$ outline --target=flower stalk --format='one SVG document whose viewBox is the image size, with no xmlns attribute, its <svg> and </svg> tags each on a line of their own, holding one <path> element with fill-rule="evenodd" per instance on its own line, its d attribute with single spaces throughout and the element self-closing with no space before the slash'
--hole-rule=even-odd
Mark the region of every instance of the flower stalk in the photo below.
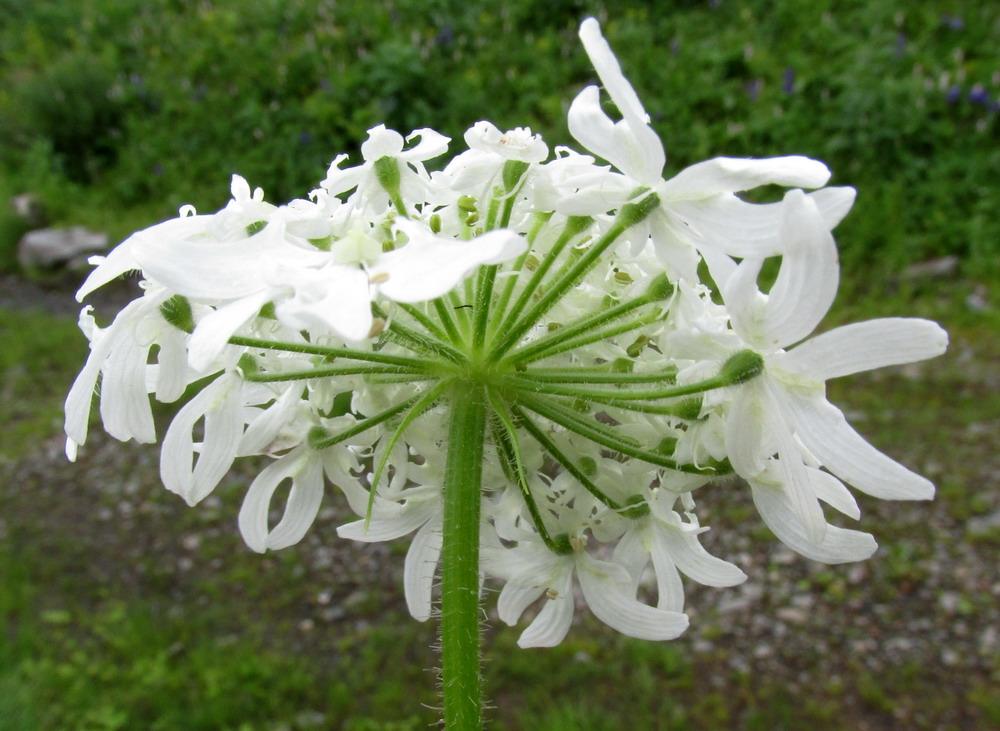
<svg viewBox="0 0 1000 731">
<path fill-rule="evenodd" d="M 472 731 L 482 728 L 482 700 L 480 658 L 481 639 L 479 597 L 480 577 L 479 538 L 483 459 L 487 406 L 482 388 L 458 385 L 449 394 L 449 420 L 447 458 L 443 491 L 443 509 L 441 563 L 441 678 L 445 727 L 457 731 Z"/>
</svg>

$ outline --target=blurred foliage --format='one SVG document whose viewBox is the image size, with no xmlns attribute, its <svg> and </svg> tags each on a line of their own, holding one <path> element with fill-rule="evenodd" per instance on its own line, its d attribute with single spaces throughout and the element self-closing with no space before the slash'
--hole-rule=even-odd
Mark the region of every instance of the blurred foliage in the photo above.
<svg viewBox="0 0 1000 731">
<path fill-rule="evenodd" d="M 10 132 L 0 150 L 5 176 L 69 217 L 97 207 L 111 220 L 121 209 L 142 208 L 148 224 L 188 202 L 210 210 L 225 203 L 229 174 L 239 172 L 278 201 L 306 194 L 338 152 L 357 150 L 368 128 L 381 123 L 404 132 L 430 126 L 459 140 L 464 129 L 484 117 L 503 127 L 530 125 L 553 143 L 570 143 L 564 120 L 569 101 L 594 75 L 576 37 L 577 24 L 586 14 L 596 14 L 667 145 L 670 172 L 707 157 L 803 154 L 825 160 L 835 172 L 833 183 L 859 187 L 858 203 L 839 236 L 846 270 L 877 278 L 915 261 L 946 255 L 959 256 L 964 275 L 996 273 L 1000 258 L 998 109 L 1000 97 L 1000 5 L 972 2 L 823 0 L 812 3 L 730 0 L 655 2 L 574 0 L 473 3 L 456 0 L 336 2 L 329 0 L 79 0 L 6 0 L 0 4 L 0 123 Z"/>
<path fill-rule="evenodd" d="M 833 183 L 855 185 L 862 194 L 839 236 L 846 271 L 878 277 L 929 257 L 956 255 L 966 275 L 996 274 L 1000 258 L 998 109 L 1000 96 L 1000 5 L 973 2 L 822 0 L 806 4 L 792 0 L 556 1 L 511 0 L 499 4 L 458 0 L 335 2 L 328 0 L 79 0 L 4 0 L 0 5 L 0 123 L 6 131 L 0 158 L 6 177 L 43 196 L 51 209 L 78 219 L 80 210 L 98 208 L 109 221 L 125 209 L 142 208 L 147 225 L 189 202 L 210 210 L 225 203 L 230 173 L 239 172 L 277 201 L 306 194 L 337 152 L 356 151 L 368 128 L 381 123 L 404 132 L 430 126 L 456 138 L 481 117 L 504 127 L 530 125 L 552 143 L 570 143 L 563 116 L 575 92 L 595 78 L 575 34 L 580 18 L 595 13 L 649 111 L 670 155 L 668 173 L 709 156 L 804 154 L 826 161 L 835 172 Z"/>
</svg>

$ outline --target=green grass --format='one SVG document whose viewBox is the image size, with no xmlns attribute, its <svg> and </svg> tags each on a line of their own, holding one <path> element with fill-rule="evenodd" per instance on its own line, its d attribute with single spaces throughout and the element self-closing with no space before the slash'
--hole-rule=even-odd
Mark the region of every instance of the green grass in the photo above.
<svg viewBox="0 0 1000 731">
<path fill-rule="evenodd" d="M 77 370 L 81 367 L 87 351 L 86 341 L 73 319 L 30 312 L 16 312 L 0 309 L 0 371 L 3 375 L 0 397 L 0 423 L 4 424 L 4 435 L 0 443 L 0 458 L 21 454 L 42 439 L 58 432 L 62 423 L 62 403 Z"/>
</svg>

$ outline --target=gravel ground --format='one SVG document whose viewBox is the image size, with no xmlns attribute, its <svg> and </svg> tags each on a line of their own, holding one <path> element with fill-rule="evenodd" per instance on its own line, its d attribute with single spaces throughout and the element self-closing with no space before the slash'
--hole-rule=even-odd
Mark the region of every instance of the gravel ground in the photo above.
<svg viewBox="0 0 1000 731">
<path fill-rule="evenodd" d="M 882 547 L 864 564 L 830 567 L 801 559 L 759 528 L 746 490 L 734 483 L 726 493 L 727 507 L 711 515 L 705 543 L 711 552 L 738 563 L 750 576 L 744 585 L 720 591 L 688 583 L 691 630 L 677 642 L 695 661 L 699 679 L 729 696 L 777 683 L 793 696 L 833 698 L 842 710 L 845 728 L 992 728 L 1000 708 L 1000 573 L 996 570 L 1000 549 L 1000 456 L 997 449 L 1000 413 L 965 423 L 960 414 L 917 422 L 887 451 L 946 486 L 934 503 L 886 503 L 863 498 L 861 528 L 874 532 Z M 0 464 L 0 538 L 16 550 L 44 550 L 65 557 L 69 535 L 77 556 L 72 577 L 51 577 L 53 602 L 75 585 L 112 587 L 125 596 L 161 595 L 184 611 L 210 600 L 204 587 L 220 581 L 233 602 L 255 599 L 227 570 L 228 556 L 242 548 L 234 520 L 249 472 L 233 474 L 217 493 L 192 510 L 159 486 L 156 446 L 120 445 L 96 430 L 75 466 L 66 462 L 56 433 L 23 458 Z M 326 639 L 403 612 L 401 546 L 363 546 L 336 538 L 334 528 L 348 517 L 345 505 L 329 501 L 310 535 L 286 557 L 271 554 L 258 564 L 264 575 L 295 574 L 295 595 L 269 606 L 267 619 L 293 628 L 281 637 L 300 651 L 316 653 Z M 900 397 L 902 405 L 935 392 L 954 402 L 997 392 L 996 344 L 979 345 L 957 338 L 947 357 L 903 374 L 916 390 Z M 32 306 L 56 313 L 76 311 L 71 295 L 6 277 L 0 283 L 0 307 Z M 872 415 L 864 398 L 848 397 L 849 415 L 863 433 L 904 414 Z M 886 377 L 878 374 L 852 381 L 852 394 L 880 391 Z M 124 286 L 100 302 L 111 308 L 130 296 Z M 974 487 L 980 498 L 971 512 L 960 508 Z"/>
</svg>

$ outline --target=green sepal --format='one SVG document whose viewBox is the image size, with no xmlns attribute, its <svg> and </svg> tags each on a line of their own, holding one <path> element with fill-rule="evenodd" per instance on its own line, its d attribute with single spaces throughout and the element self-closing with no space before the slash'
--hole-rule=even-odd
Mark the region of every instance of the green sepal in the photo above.
<svg viewBox="0 0 1000 731">
<path fill-rule="evenodd" d="M 626 348 L 627 355 L 632 358 L 637 358 L 645 347 L 652 341 L 649 337 L 641 334 L 631 345 Z"/>
<path fill-rule="evenodd" d="M 638 519 L 649 515 L 650 511 L 649 505 L 643 497 L 639 495 L 633 495 L 625 501 L 626 505 L 619 511 L 622 516 L 631 519 Z"/>
<path fill-rule="evenodd" d="M 400 188 L 401 178 L 398 159 L 388 156 L 384 156 L 375 161 L 374 166 L 374 170 L 376 179 L 383 189 L 393 198 L 400 196 Z"/>
<path fill-rule="evenodd" d="M 636 194 L 644 196 L 635 202 L 623 205 L 618 215 L 616 222 L 625 228 L 628 228 L 641 222 L 660 206 L 661 202 L 659 196 L 655 193 L 640 189 Z"/>
<path fill-rule="evenodd" d="M 268 222 L 263 220 L 259 220 L 246 225 L 246 231 L 248 236 L 252 236 L 258 233 L 265 228 L 268 224 Z"/>
<path fill-rule="evenodd" d="M 244 376 L 244 377 L 251 376 L 259 372 L 259 368 L 256 359 L 248 353 L 244 353 L 238 360 L 237 366 Z"/>
<path fill-rule="evenodd" d="M 191 306 L 189 301 L 181 295 L 174 295 L 161 304 L 159 309 L 165 320 L 176 327 L 188 333 L 193 332 L 195 325 Z"/>
<path fill-rule="evenodd" d="M 550 549 L 558 555 L 571 555 L 575 552 L 573 546 L 572 542 L 568 534 L 559 534 L 551 539 Z"/>
<path fill-rule="evenodd" d="M 678 441 L 675 437 L 664 437 L 656 447 L 652 451 L 655 453 L 670 457 L 674 454 Z"/>
<path fill-rule="evenodd" d="M 764 358 L 760 354 L 750 350 L 743 350 L 730 357 L 723 365 L 717 377 L 727 385 L 734 385 L 746 382 L 761 374 L 764 369 Z"/>
<path fill-rule="evenodd" d="M 312 426 L 307 433 L 307 442 L 312 449 L 321 449 L 325 448 L 324 442 L 330 437 L 330 433 L 324 428 L 320 426 Z"/>
<path fill-rule="evenodd" d="M 677 404 L 672 411 L 673 415 L 679 418 L 691 421 L 700 419 L 703 402 L 703 398 L 699 396 L 685 399 Z"/>
<path fill-rule="evenodd" d="M 650 283 L 646 291 L 646 296 L 651 302 L 669 299 L 673 295 L 675 288 L 673 284 L 665 274 L 658 274 Z"/>
<path fill-rule="evenodd" d="M 504 188 L 506 192 L 511 192 L 515 190 L 520 183 L 523 176 L 527 171 L 530 165 L 526 162 L 515 160 L 508 160 L 504 165 L 502 172 L 502 179 Z"/>
</svg>

